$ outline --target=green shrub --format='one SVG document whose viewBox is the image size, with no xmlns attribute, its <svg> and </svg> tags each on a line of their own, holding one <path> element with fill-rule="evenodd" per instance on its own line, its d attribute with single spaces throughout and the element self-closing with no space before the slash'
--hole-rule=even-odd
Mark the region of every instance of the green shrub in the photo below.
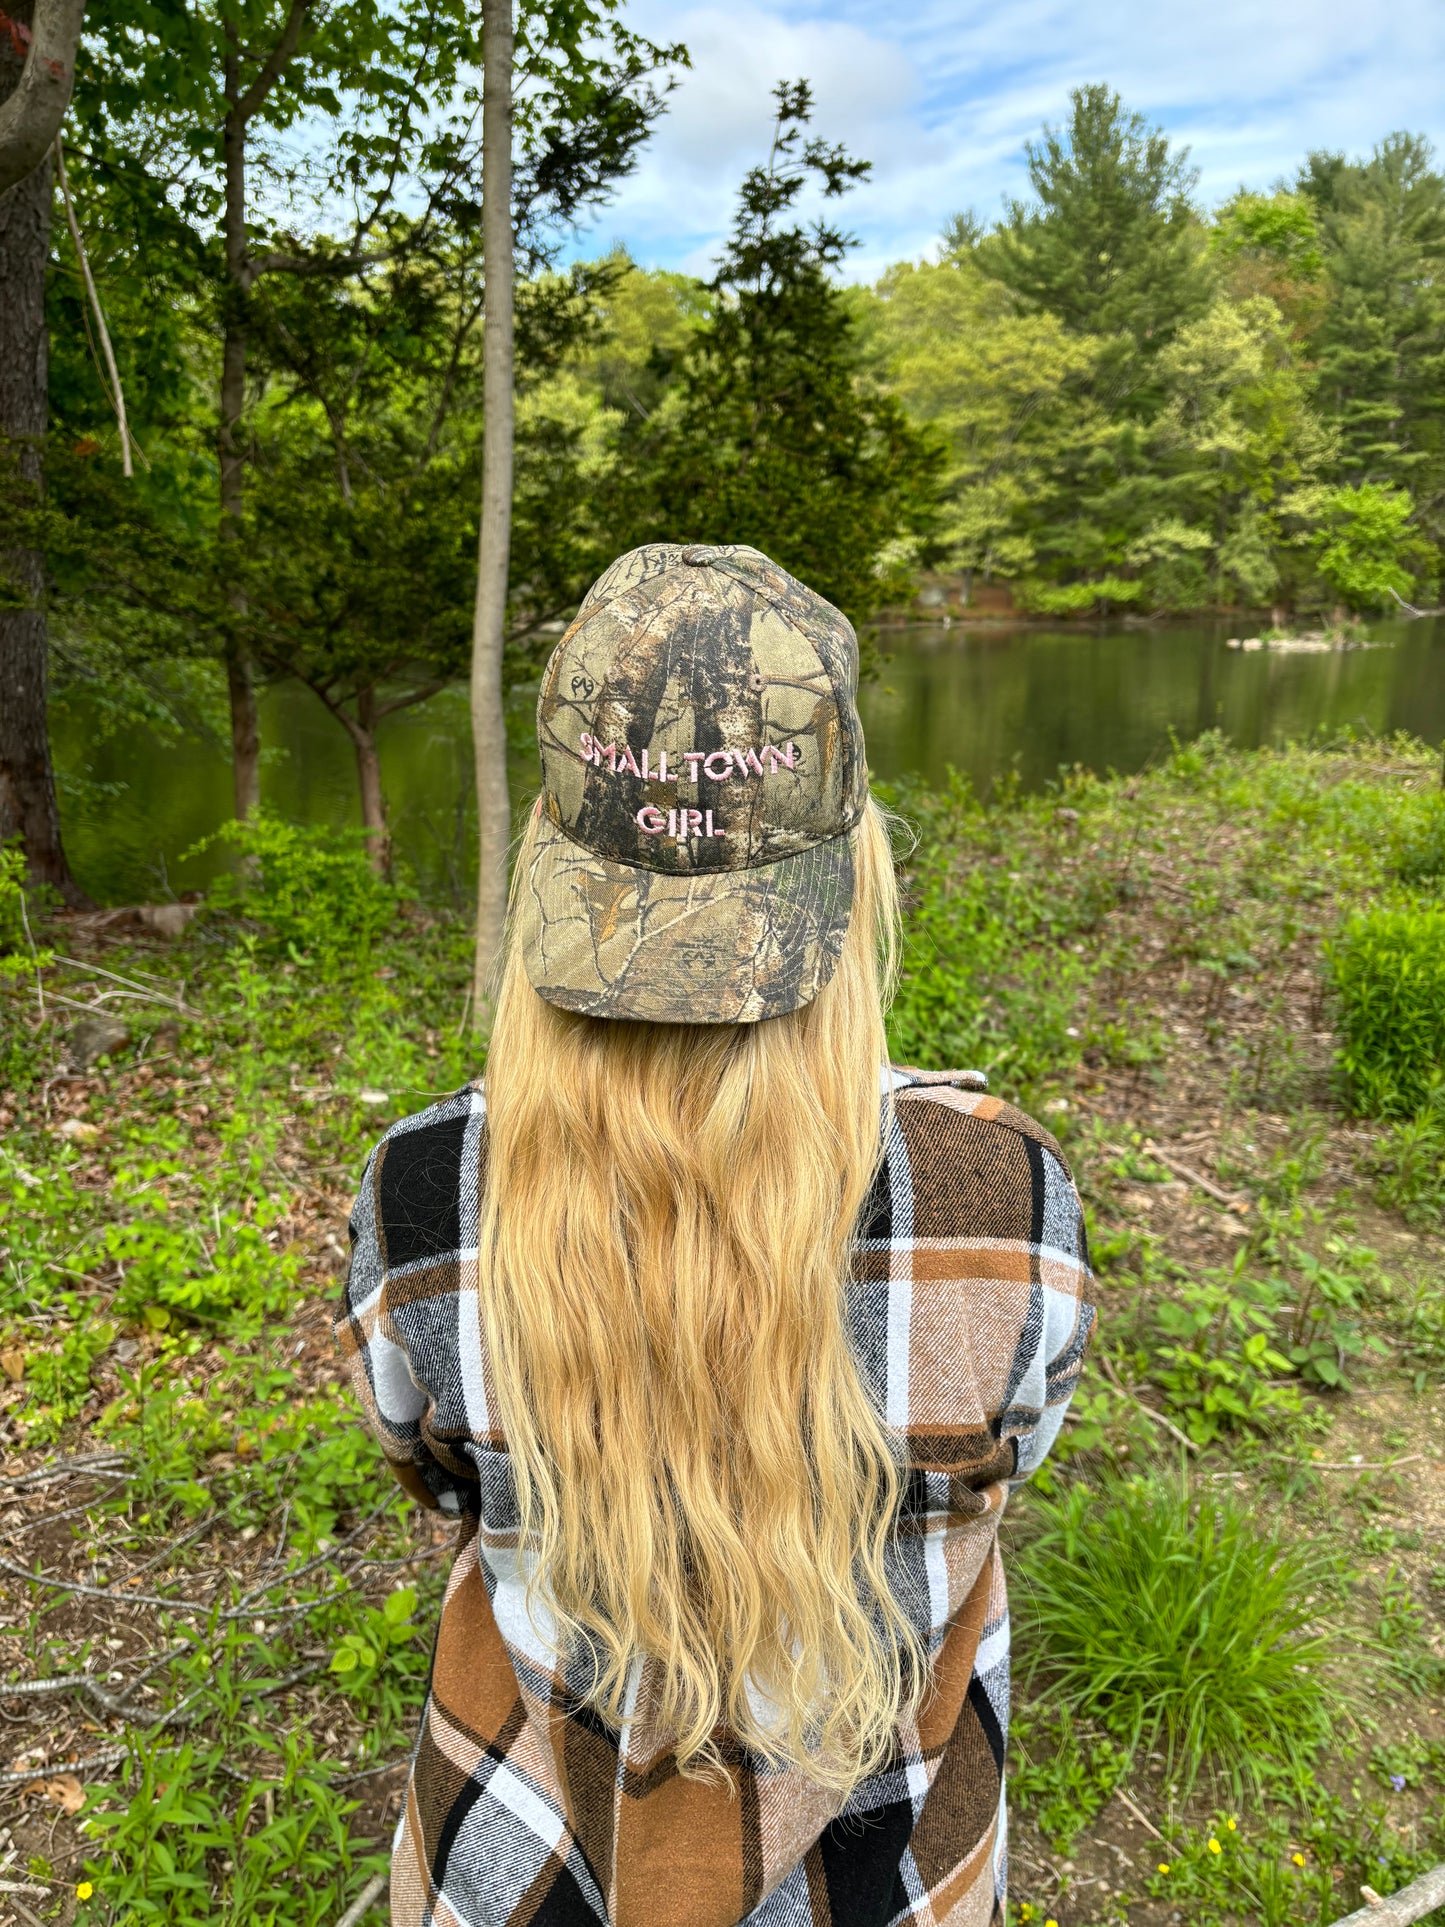
<svg viewBox="0 0 1445 1927">
<path fill-rule="evenodd" d="M 1274 1526 L 1257 1527 L 1248 1510 L 1206 1492 L 1192 1494 L 1182 1482 L 1137 1480 L 1093 1490 L 1077 1484 L 1059 1501 L 1035 1497 L 1030 1509 L 1038 1530 L 1024 1550 L 1015 1598 L 1029 1677 L 1044 1675 L 1049 1704 L 1098 1723 L 1134 1755 L 1163 1742 L 1170 1769 L 1190 1786 L 1207 1762 L 1235 1783 L 1259 1781 L 1270 1764 L 1301 1769 L 1328 1734 L 1339 1703 L 1326 1671 L 1332 1649 L 1310 1624 L 1329 1578 L 1321 1552 L 1291 1545 Z"/>
<path fill-rule="evenodd" d="M 1337 1061 L 1352 1107 L 1361 1114 L 1406 1117 L 1424 1109 L 1435 1083 L 1445 1075 L 1445 906 L 1406 905 L 1369 910 L 1350 918 L 1328 955 L 1338 1003 L 1340 1042 Z"/>
<path fill-rule="evenodd" d="M 1375 1197 L 1382 1206 L 1399 1211 L 1409 1224 L 1432 1229 L 1445 1221 L 1445 1084 L 1435 1090 L 1434 1101 L 1414 1116 L 1393 1123 L 1379 1139 L 1366 1160 L 1366 1166 L 1376 1178 Z"/>
<path fill-rule="evenodd" d="M 1152 1379 L 1164 1393 L 1171 1412 L 1197 1444 L 1208 1445 L 1225 1433 L 1244 1430 L 1269 1431 L 1298 1416 L 1302 1406 L 1298 1387 L 1278 1381 L 1292 1370 L 1291 1360 L 1280 1351 L 1278 1324 L 1285 1290 L 1281 1280 L 1250 1275 L 1241 1251 L 1231 1266 L 1179 1281 L 1156 1306 L 1150 1345 Z"/>
<path fill-rule="evenodd" d="M 1066 584 L 1030 582 L 1015 585 L 1015 597 L 1025 609 L 1038 614 L 1063 616 L 1087 614 L 1101 608 L 1135 603 L 1141 599 L 1145 585 L 1140 581 L 1107 576 L 1097 581 Z"/>
<path fill-rule="evenodd" d="M 1435 884 L 1445 878 L 1445 799 L 1438 792 L 1430 797 L 1418 821 L 1411 823 L 1399 840 L 1395 862 L 1395 872 L 1401 881 L 1412 886 Z"/>
<path fill-rule="evenodd" d="M 397 890 L 371 868 L 363 832 L 299 826 L 263 812 L 242 822 L 230 821 L 188 855 L 222 844 L 234 850 L 239 860 L 236 872 L 218 878 L 209 891 L 209 908 L 240 917 L 261 934 L 260 953 L 327 970 L 369 952 L 376 938 L 395 923 L 398 906 Z"/>
</svg>

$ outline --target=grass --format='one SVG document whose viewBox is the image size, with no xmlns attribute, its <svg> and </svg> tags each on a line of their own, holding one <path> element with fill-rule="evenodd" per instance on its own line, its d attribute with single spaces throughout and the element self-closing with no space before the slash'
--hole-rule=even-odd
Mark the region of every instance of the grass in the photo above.
<svg viewBox="0 0 1445 1927">
<path fill-rule="evenodd" d="M 1361 1880 L 1386 1891 L 1445 1853 L 1437 1749 L 1445 1745 L 1436 1439 L 1445 1393 L 1439 1129 L 1433 1110 L 1380 1123 L 1342 1113 L 1337 1007 L 1324 957 L 1345 919 L 1384 904 L 1437 902 L 1438 758 L 1406 740 L 1240 754 L 1209 737 L 1127 781 L 1071 772 L 1047 795 L 899 794 L 920 838 L 904 864 L 910 942 L 892 1036 L 901 1062 L 977 1066 L 1061 1135 L 1086 1199 L 1102 1309 L 1100 1346 L 1060 1440 L 1013 1594 L 1019 1666 L 1011 1844 L 1017 1917 L 1081 1927 L 1124 1918 L 1315 1927 L 1346 1912 Z M 393 1491 L 338 1375 L 328 1330 L 349 1200 L 366 1150 L 386 1124 L 479 1068 L 458 1027 L 468 970 L 466 928 L 370 878 L 357 843 L 263 821 L 231 879 L 177 944 L 69 917 L 31 917 L 31 945 L 0 880 L 0 1477 L 61 1468 L 47 1483 L 0 1486 L 0 1557 L 32 1577 L 0 1567 L 0 1681 L 95 1680 L 121 1714 L 80 1688 L 6 1702 L 0 1790 L 0 1851 L 44 1893 L 26 1902 L 46 1923 L 314 1923 L 337 1918 L 386 1858 L 451 1539 Z M 115 987 L 114 972 L 159 1001 L 121 1000 L 131 1033 L 109 1060 L 72 1074 L 62 1055 L 78 1002 Z M 1314 1638 L 1358 1645 L 1388 1625 L 1391 1661 L 1353 1679 L 1354 1727 Z M 1168 1853 L 1128 1821 L 1123 1793 L 1170 1839 Z M 1289 1718 L 1261 1717 L 1259 1698 L 1293 1646 L 1275 1691 Z M 1068 1535 L 1094 1590 L 1069 1592 Z M 1309 1763 L 1321 1705 L 1336 1742 Z M 1210 1803 L 1238 1775 L 1228 1814 Z"/>
<path fill-rule="evenodd" d="M 1034 1500 L 1015 1593 L 1021 1648 L 1030 1654 L 1030 1689 L 1039 1683 L 1049 1703 L 1098 1724 L 1122 1746 L 1125 1768 L 1139 1752 L 1162 1748 L 1167 1772 L 1187 1794 L 1206 1767 L 1229 1782 L 1236 1793 L 1262 1785 L 1261 1761 L 1301 1771 L 1309 1766 L 1338 1714 L 1339 1687 L 1330 1670 L 1339 1646 L 1313 1622 L 1326 1618 L 1335 1576 L 1323 1555 L 1256 1520 L 1250 1510 L 1178 1479 L 1157 1477 L 1072 1486 L 1059 1498 Z"/>
</svg>

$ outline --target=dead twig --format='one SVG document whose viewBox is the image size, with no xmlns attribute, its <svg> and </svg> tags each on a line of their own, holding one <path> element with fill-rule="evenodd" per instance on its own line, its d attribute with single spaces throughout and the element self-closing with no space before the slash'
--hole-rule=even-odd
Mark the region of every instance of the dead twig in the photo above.
<svg viewBox="0 0 1445 1927">
<path fill-rule="evenodd" d="M 1150 1835 L 1166 1846 L 1172 1845 L 1167 1838 L 1148 1818 L 1127 1793 L 1120 1787 L 1115 1787 L 1115 1796 Z"/>
<path fill-rule="evenodd" d="M 77 1760 L 61 1760 L 42 1767 L 0 1773 L 0 1786 L 18 1786 L 52 1778 L 64 1774 L 73 1775 L 117 1764 L 127 1757 L 127 1749 L 112 1748 Z"/>
<path fill-rule="evenodd" d="M 1250 1201 L 1246 1198 L 1228 1191 L 1217 1183 L 1156 1146 L 1150 1144 L 1145 1150 L 1179 1177 L 1226 1207 L 1235 1210 L 1248 1210 Z"/>
<path fill-rule="evenodd" d="M 1098 1357 L 1101 1367 L 1115 1389 L 1149 1419 L 1164 1429 L 1181 1445 L 1193 1454 L 1199 1454 L 1200 1446 L 1177 1427 L 1163 1414 L 1149 1407 L 1123 1384 L 1107 1355 L 1101 1352 Z"/>
<path fill-rule="evenodd" d="M 1311 1470 L 1354 1471 L 1390 1470 L 1398 1466 L 1423 1460 L 1426 1455 L 1422 1453 L 1413 1453 L 1385 1462 L 1330 1462 L 1299 1459 L 1292 1455 L 1272 1452 L 1266 1456 Z"/>
<path fill-rule="evenodd" d="M 0 1484 L 11 1485 L 18 1491 L 29 1486 L 125 1465 L 128 1461 L 129 1454 L 112 1451 L 104 1451 L 79 1456 L 74 1459 L 55 1461 L 26 1473 L 0 1476 Z"/>
<path fill-rule="evenodd" d="M 386 1876 L 377 1875 L 370 1879 L 355 1900 L 336 1923 L 336 1927 L 356 1927 L 371 1907 L 380 1897 L 387 1884 Z"/>
</svg>

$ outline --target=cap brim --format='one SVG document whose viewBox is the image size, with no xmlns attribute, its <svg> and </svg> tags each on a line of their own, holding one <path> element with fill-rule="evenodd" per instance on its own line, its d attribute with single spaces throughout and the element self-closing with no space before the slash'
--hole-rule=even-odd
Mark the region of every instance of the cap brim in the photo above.
<svg viewBox="0 0 1445 1927">
<path fill-rule="evenodd" d="M 741 869 L 673 876 L 605 859 L 576 843 L 541 813 L 526 872 L 517 882 L 517 931 L 530 981 L 542 997 L 563 1009 L 604 1018 L 673 1023 L 749 1023 L 784 1014 L 810 1003 L 834 973 L 851 913 L 855 875 L 852 831 L 772 863 Z"/>
</svg>

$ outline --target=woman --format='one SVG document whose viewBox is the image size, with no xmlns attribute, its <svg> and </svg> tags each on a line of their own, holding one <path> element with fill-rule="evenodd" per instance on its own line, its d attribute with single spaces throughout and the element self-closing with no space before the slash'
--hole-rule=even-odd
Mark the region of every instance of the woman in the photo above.
<svg viewBox="0 0 1445 1927">
<path fill-rule="evenodd" d="M 1035 1469 L 1062 1423 L 1091 1323 L 1082 1212 L 1054 1141 L 969 1075 L 890 1070 L 883 1024 L 898 907 L 886 831 L 868 788 L 856 701 L 857 641 L 842 615 L 751 548 L 655 546 L 627 554 L 598 581 L 547 667 L 538 708 L 544 787 L 520 853 L 485 1081 L 392 1128 L 371 1158 L 353 1218 L 353 1264 L 338 1333 L 367 1412 L 405 1489 L 462 1521 L 392 1872 L 392 1921 L 547 1927 L 803 1927 L 1002 1922 L 1006 1879 L 1002 1771 L 1008 1704 L 1008 1631 L 996 1528 L 1012 1482 Z"/>
</svg>

